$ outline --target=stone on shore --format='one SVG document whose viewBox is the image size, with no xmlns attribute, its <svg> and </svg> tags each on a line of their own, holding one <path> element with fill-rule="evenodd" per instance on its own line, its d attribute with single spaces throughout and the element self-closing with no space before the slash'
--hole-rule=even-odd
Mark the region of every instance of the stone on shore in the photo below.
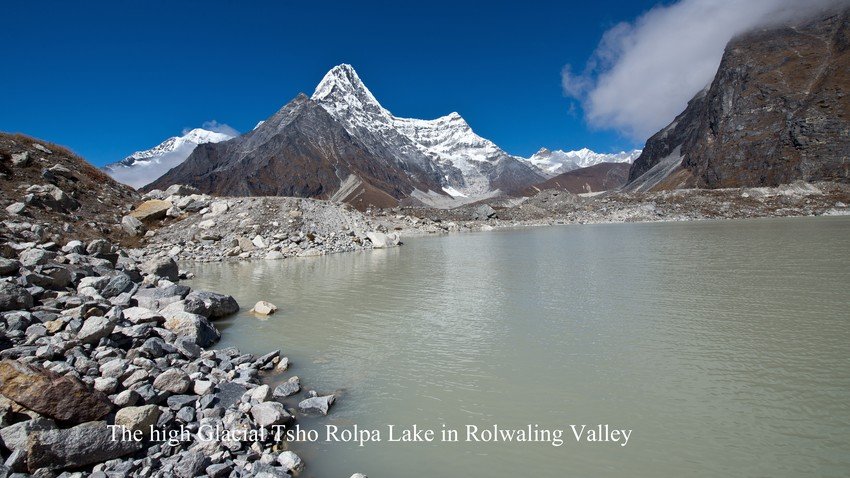
<svg viewBox="0 0 850 478">
<path fill-rule="evenodd" d="M 140 430 L 143 432 L 143 436 L 149 437 L 152 426 L 156 425 L 161 413 L 160 408 L 156 405 L 146 405 L 137 407 L 131 406 L 122 408 L 116 413 L 115 420 L 115 425 L 120 425 L 131 431 Z"/>
<path fill-rule="evenodd" d="M 26 289 L 11 283 L 5 282 L 0 282 L 0 312 L 14 310 L 21 310 L 30 309 L 33 305 L 33 297 Z"/>
<path fill-rule="evenodd" d="M 102 338 L 110 335 L 115 328 L 115 324 L 105 317 L 98 316 L 94 316 L 85 320 L 82 327 L 78 332 L 77 337 L 82 343 L 93 344 L 97 344 Z"/>
<path fill-rule="evenodd" d="M 38 417 L 8 426 L 0 430 L 0 436 L 6 448 L 13 451 L 18 450 L 26 451 L 28 438 L 34 432 L 46 430 L 55 429 L 56 425 L 52 420 L 40 417 Z"/>
<path fill-rule="evenodd" d="M 117 458 L 136 452 L 142 448 L 142 443 L 131 440 L 112 440 L 112 432 L 105 421 L 93 421 L 78 425 L 69 429 L 41 431 L 32 435 L 29 440 L 27 452 L 27 465 L 30 473 L 43 468 L 57 469 L 76 468 Z"/>
<path fill-rule="evenodd" d="M 183 370 L 172 368 L 163 372 L 154 379 L 153 386 L 157 389 L 177 394 L 182 394 L 191 388 L 192 382 L 188 374 Z"/>
<path fill-rule="evenodd" d="M 298 376 L 293 376 L 283 383 L 279 385 L 275 388 L 273 393 L 274 397 L 280 397 L 278 398 L 288 397 L 300 391 L 300 381 Z"/>
<path fill-rule="evenodd" d="M 269 302 L 265 301 L 258 301 L 255 305 L 251 310 L 251 312 L 262 315 L 269 315 L 275 312 L 278 308 L 273 304 Z"/>
<path fill-rule="evenodd" d="M 112 405 L 106 395 L 90 388 L 74 376 L 63 376 L 37 365 L 6 359 L 0 362 L 0 394 L 29 409 L 57 420 L 73 423 L 79 423 L 100 419 L 111 411 Z"/>
<path fill-rule="evenodd" d="M 251 407 L 251 414 L 258 426 L 263 427 L 270 427 L 268 426 L 283 424 L 289 420 L 291 416 L 285 409 L 284 405 L 278 402 L 271 401 L 257 404 Z"/>
<path fill-rule="evenodd" d="M 304 463 L 298 455 L 291 451 L 284 451 L 278 455 L 277 460 L 282 467 L 289 472 L 295 472 L 297 473 L 303 471 L 304 467 Z"/>
<path fill-rule="evenodd" d="M 163 326 L 167 329 L 177 334 L 191 338 L 196 344 L 202 347 L 206 347 L 216 342 L 220 339 L 220 333 L 204 316 L 185 312 L 172 312 L 164 314 L 166 319 Z"/>
<path fill-rule="evenodd" d="M 170 257 L 152 259 L 142 264 L 141 269 L 143 272 L 165 278 L 173 282 L 179 280 L 179 269 L 177 263 Z"/>
<path fill-rule="evenodd" d="M 213 320 L 231 315 L 239 311 L 239 306 L 235 299 L 231 296 L 205 291 L 193 291 L 186 296 L 185 311 L 198 314 Z"/>
<path fill-rule="evenodd" d="M 321 396 L 308 398 L 300 402 L 298 405 L 299 410 L 303 413 L 308 414 L 316 414 L 327 415 L 329 409 L 335 399 L 334 395 L 328 395 L 326 396 Z"/>
</svg>

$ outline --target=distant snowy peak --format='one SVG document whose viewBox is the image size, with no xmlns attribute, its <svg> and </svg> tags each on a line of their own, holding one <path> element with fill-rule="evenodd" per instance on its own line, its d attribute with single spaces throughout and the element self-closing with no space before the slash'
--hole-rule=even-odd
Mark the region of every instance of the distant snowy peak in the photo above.
<svg viewBox="0 0 850 478">
<path fill-rule="evenodd" d="M 206 130 L 202 128 L 196 128 L 189 131 L 182 136 L 171 137 L 151 149 L 135 152 L 119 162 L 108 165 L 103 169 L 111 170 L 123 166 L 130 166 L 140 161 L 155 161 L 160 157 L 165 154 L 179 150 L 188 145 L 193 149 L 200 144 L 221 142 L 232 138 L 233 136 L 223 133 Z"/>
<path fill-rule="evenodd" d="M 525 160 L 538 168 L 550 177 L 577 169 L 588 167 L 605 162 L 620 163 L 631 163 L 640 155 L 642 150 L 622 151 L 618 153 L 597 153 L 587 148 L 571 151 L 556 150 L 552 151 L 546 148 L 542 148 L 537 152 Z"/>
<path fill-rule="evenodd" d="M 211 131 L 201 128 L 195 128 L 180 136 L 171 137 L 151 149 L 136 152 L 117 162 L 106 165 L 102 168 L 116 180 L 137 188 L 149 183 L 186 159 L 199 144 L 223 142 L 234 137 L 228 134 Z"/>
</svg>

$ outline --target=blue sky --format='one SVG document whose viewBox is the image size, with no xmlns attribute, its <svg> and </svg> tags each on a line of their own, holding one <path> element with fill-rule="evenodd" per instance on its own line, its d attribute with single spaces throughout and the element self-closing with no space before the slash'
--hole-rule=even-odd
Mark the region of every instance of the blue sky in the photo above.
<svg viewBox="0 0 850 478">
<path fill-rule="evenodd" d="M 657 2 L 597 0 L 593 2 L 400 2 L 108 2 L 4 2 L 2 40 L 4 72 L 0 76 L 0 130 L 25 133 L 68 146 L 97 165 L 118 160 L 135 150 L 148 148 L 169 137 L 213 119 L 245 132 L 301 92 L 311 93 L 326 71 L 338 63 L 351 63 L 381 103 L 398 116 L 432 118 L 458 110 L 477 132 L 514 154 L 529 155 L 541 147 L 575 149 L 585 146 L 603 152 L 640 147 L 643 141 L 585 123 L 580 105 L 563 95 L 561 70 L 565 64 L 583 65 L 592 55 L 604 32 L 622 21 L 632 21 Z"/>
</svg>

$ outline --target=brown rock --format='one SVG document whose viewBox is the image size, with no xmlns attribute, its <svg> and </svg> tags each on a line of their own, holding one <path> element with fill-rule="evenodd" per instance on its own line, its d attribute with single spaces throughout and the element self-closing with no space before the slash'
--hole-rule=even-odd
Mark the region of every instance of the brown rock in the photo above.
<svg viewBox="0 0 850 478">
<path fill-rule="evenodd" d="M 165 217 L 168 210 L 173 206 L 170 201 L 160 200 L 148 200 L 138 205 L 129 215 L 141 221 L 149 221 L 161 219 Z"/>
<path fill-rule="evenodd" d="M 112 407 L 108 397 L 100 392 L 90 389 L 83 383 L 75 378 L 62 376 L 38 366 L 7 359 L 0 362 L 0 394 L 29 409 L 58 420 L 74 423 L 80 423 L 99 419 L 109 413 Z"/>
</svg>

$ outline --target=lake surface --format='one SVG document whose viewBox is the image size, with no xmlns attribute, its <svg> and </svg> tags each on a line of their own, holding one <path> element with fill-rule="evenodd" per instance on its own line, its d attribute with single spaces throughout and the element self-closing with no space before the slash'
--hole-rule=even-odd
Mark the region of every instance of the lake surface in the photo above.
<svg viewBox="0 0 850 478">
<path fill-rule="evenodd" d="M 850 217 L 641 224 L 579 225 L 467 234 L 409 240 L 402 248 L 280 261 L 190 266 L 199 277 L 191 285 L 235 295 L 244 312 L 217 325 L 223 332 L 222 346 L 236 345 L 257 355 L 281 347 L 304 386 L 340 395 L 329 417 L 301 421 L 303 426 L 324 432 L 326 425 L 381 429 L 385 441 L 387 425 L 461 429 L 459 443 L 297 443 L 292 446 L 308 463 L 302 477 L 344 477 L 360 471 L 371 478 L 416 476 L 653 477 L 704 476 L 775 477 L 850 476 Z M 531 424 L 550 429 L 566 429 L 563 447 L 544 443 L 464 443 L 466 426 L 518 428 Z M 628 444 L 575 442 L 569 424 L 633 429 Z M 261 298 L 280 306 L 280 311 L 261 321 L 246 311 Z"/>
</svg>

